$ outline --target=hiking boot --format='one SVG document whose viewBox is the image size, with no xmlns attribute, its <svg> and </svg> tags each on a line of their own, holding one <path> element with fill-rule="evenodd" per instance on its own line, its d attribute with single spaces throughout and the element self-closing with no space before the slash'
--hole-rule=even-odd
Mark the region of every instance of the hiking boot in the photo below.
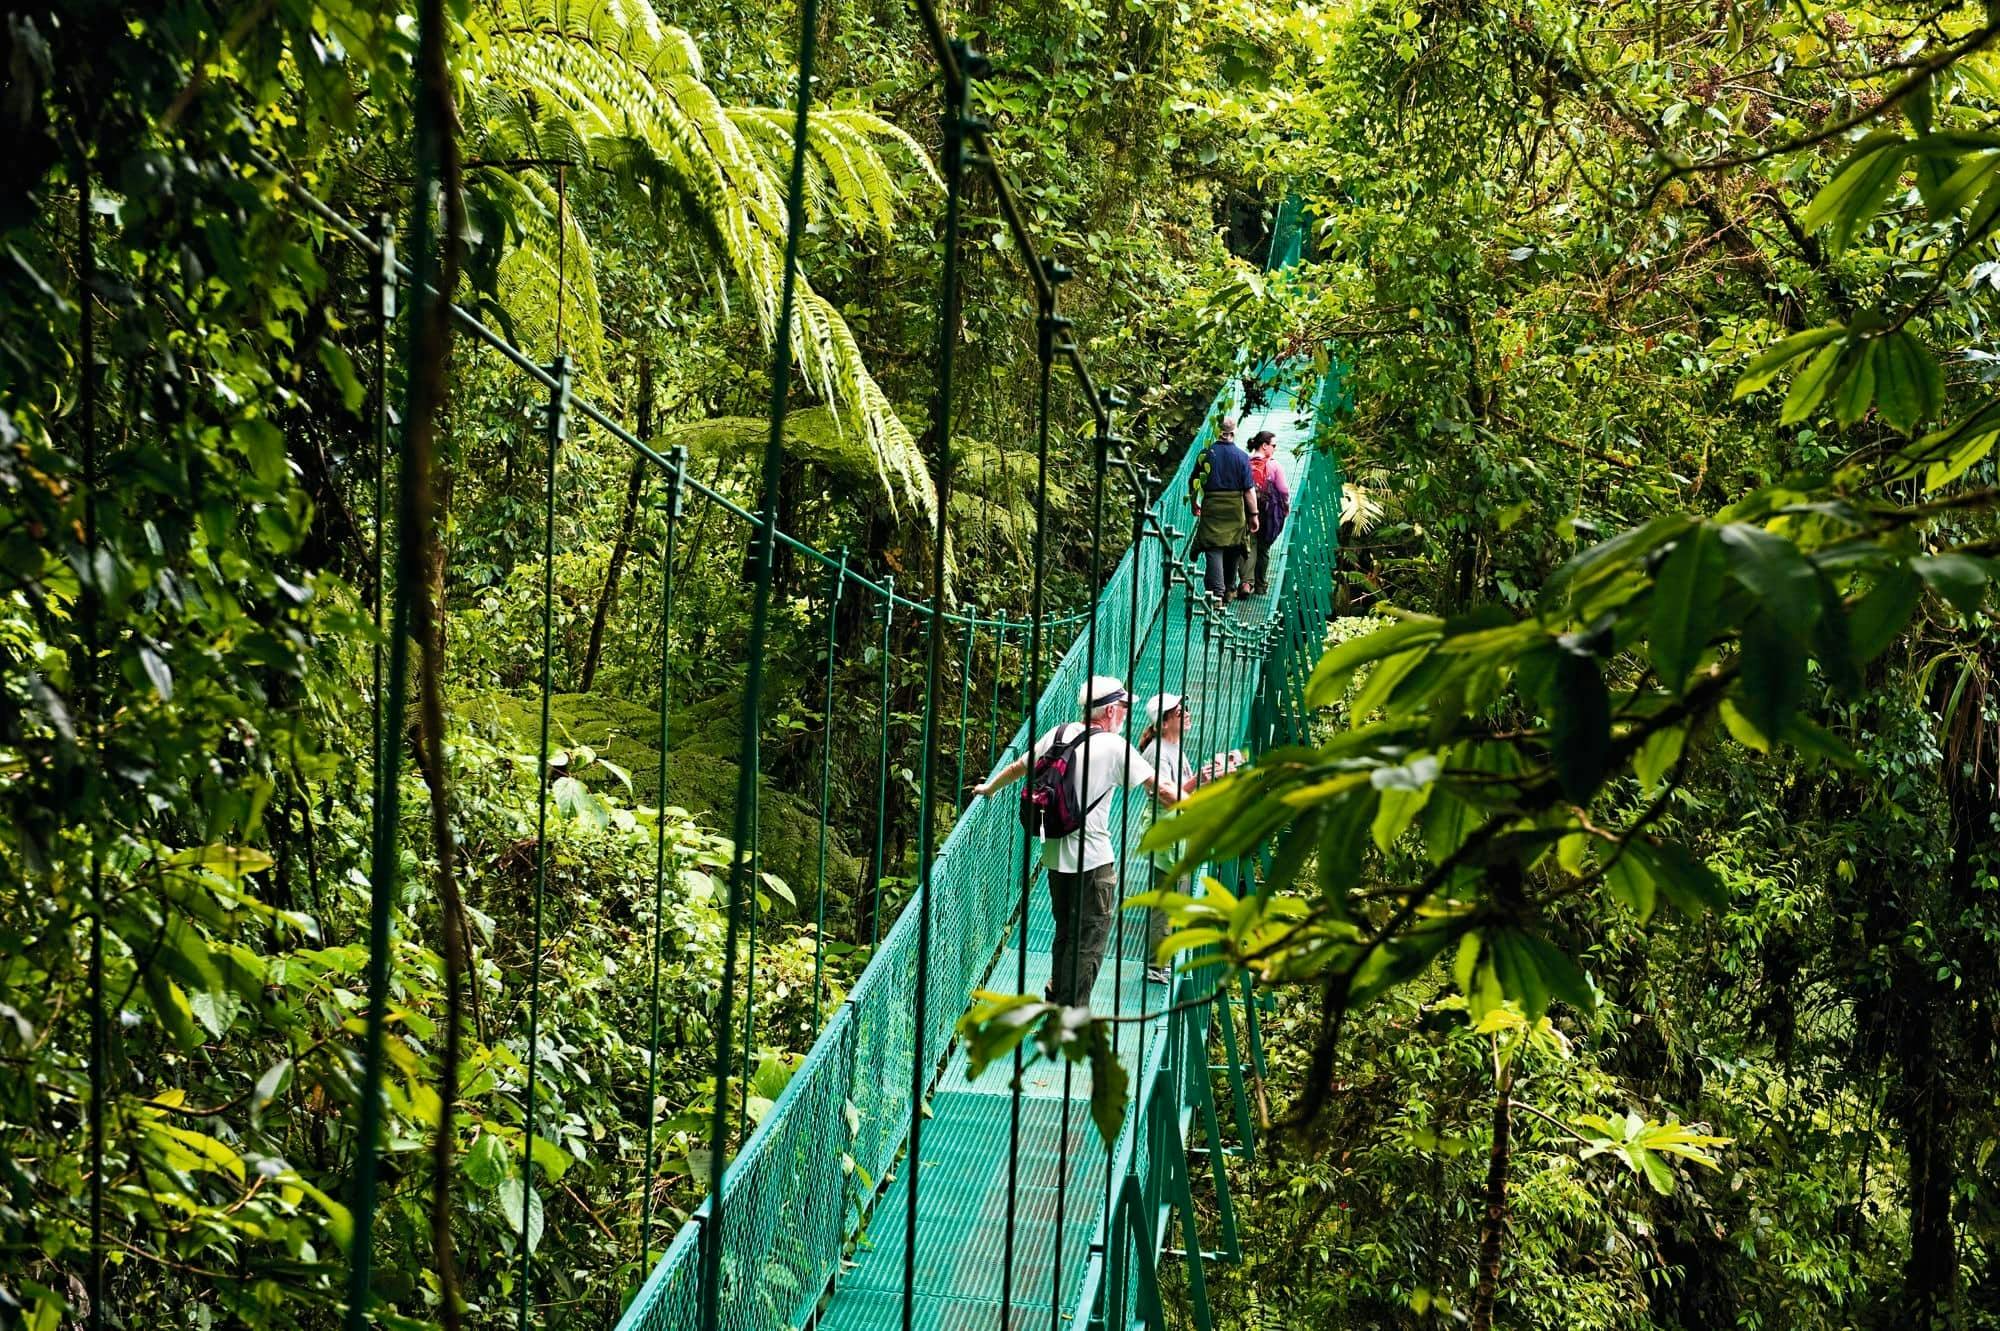
<svg viewBox="0 0 2000 1331">
<path fill-rule="evenodd" d="M 1258 596 L 1263 596 L 1268 594 L 1268 585 L 1264 583 L 1260 583 L 1255 586 L 1254 594 Z"/>
</svg>

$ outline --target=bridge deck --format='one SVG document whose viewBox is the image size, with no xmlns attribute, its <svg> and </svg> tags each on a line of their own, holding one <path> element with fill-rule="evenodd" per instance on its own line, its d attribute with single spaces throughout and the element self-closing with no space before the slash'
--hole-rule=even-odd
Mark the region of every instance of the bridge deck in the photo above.
<svg viewBox="0 0 2000 1331">
<path fill-rule="evenodd" d="M 953 1054 L 931 1099 L 922 1139 L 914 1325 L 920 1331 L 988 1331 L 1000 1327 L 1010 1152 L 1011 1064 L 996 1065 L 974 1080 L 962 1049 Z M 1037 1061 L 1023 1075 L 1012 1297 L 1015 1326 L 1041 1325 L 1052 1304 L 1072 1313 L 1102 1221 L 1108 1154 L 1089 1117 L 1089 1073 Z M 1191 763 L 1240 742 L 1241 712 L 1252 692 L 1244 681 L 1203 651 L 1199 618 L 1182 688 L 1185 588 L 1175 585 L 1164 608 L 1165 640 L 1156 626 L 1128 688 L 1141 700 L 1159 690 L 1164 651 L 1166 691 L 1185 693 L 1196 720 L 1187 748 Z M 884 1189 L 870 1225 L 816 1324 L 824 1331 L 877 1331 L 901 1325 L 905 1259 L 905 1182 L 900 1178 Z M 1144 982 L 1144 912 L 1122 911 L 1123 946 L 1115 939 L 1092 994 L 1093 1011 L 1134 1013 L 1162 1004 L 1165 988 Z M 1238 441 L 1270 428 L 1294 490 L 1302 474 L 1300 451 L 1310 443 L 1312 404 L 1279 391 L 1239 423 Z M 1050 973 L 1052 926 L 1045 887 L 1037 886 L 1027 942 L 1027 992 L 1040 992 Z M 1159 1058 L 1156 1022 L 1122 1028 L 1119 1054 L 1134 1088 L 1141 1084 L 1141 1062 Z M 1281 592 L 1288 541 L 1282 538 L 1273 553 L 1269 593 L 1226 610 L 1246 626 L 1264 623 Z M 985 987 L 1016 993 L 1021 940 L 1018 926 L 995 959 Z M 1114 810 L 1114 839 L 1123 816 L 1135 847 L 1147 817 L 1147 801 L 1139 797 Z M 1098 643 L 1098 671 L 1124 674 L 1130 645 L 1121 639 Z M 1150 887 L 1149 867 L 1135 853 L 1124 874 L 1127 895 Z M 1057 1187 L 1066 1124 L 1069 1150 L 1067 1187 Z M 1060 1205 L 1064 1230 L 1058 1262 L 1055 1225 Z"/>
</svg>

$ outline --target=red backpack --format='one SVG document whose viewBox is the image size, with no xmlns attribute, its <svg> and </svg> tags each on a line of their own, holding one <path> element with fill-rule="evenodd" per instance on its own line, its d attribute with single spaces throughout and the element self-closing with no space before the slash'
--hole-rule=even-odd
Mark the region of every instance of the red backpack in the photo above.
<svg viewBox="0 0 2000 1331">
<path fill-rule="evenodd" d="M 1077 735 L 1051 745 L 1046 752 L 1034 761 L 1029 777 L 1020 797 L 1019 816 L 1023 826 L 1032 835 L 1045 840 L 1060 839 L 1074 834 L 1083 827 L 1088 814 L 1103 797 L 1086 807 L 1080 804 L 1078 768 L 1073 756 L 1094 731 L 1084 725 Z"/>
</svg>

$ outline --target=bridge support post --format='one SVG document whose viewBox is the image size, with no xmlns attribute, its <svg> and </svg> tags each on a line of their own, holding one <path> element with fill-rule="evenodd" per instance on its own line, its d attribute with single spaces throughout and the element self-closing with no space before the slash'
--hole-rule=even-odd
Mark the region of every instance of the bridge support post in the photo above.
<svg viewBox="0 0 2000 1331">
<path fill-rule="evenodd" d="M 1246 1161 L 1254 1160 L 1255 1151 L 1255 1133 L 1250 1111 L 1234 1022 L 1234 1014 L 1229 990 L 1225 986 L 1216 995 L 1226 1055 L 1226 1068 L 1229 1078 L 1235 1119 L 1240 1140 L 1239 1155 Z M 1244 1001 L 1246 1023 L 1254 1025 L 1254 1015 L 1247 994 Z"/>
</svg>

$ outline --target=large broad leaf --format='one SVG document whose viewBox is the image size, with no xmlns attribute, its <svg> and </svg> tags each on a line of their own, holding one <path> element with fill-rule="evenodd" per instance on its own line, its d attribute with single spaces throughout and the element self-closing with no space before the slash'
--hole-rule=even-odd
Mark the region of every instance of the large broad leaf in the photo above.
<svg viewBox="0 0 2000 1331">
<path fill-rule="evenodd" d="M 1767 613 L 1788 632 L 1803 636 L 1821 610 L 1817 573 L 1812 566 L 1792 543 L 1756 525 L 1738 522 L 1725 525 L 1719 532 L 1731 575 L 1758 598 Z"/>
<path fill-rule="evenodd" d="M 1635 838 L 1626 849 L 1650 875 L 1659 892 L 1678 910 L 1691 916 L 1706 910 L 1720 909 L 1727 904 L 1727 893 L 1713 872 L 1683 847 L 1673 842 L 1665 842 L 1655 845 Z"/>
<path fill-rule="evenodd" d="M 1487 934 L 1487 946 L 1502 988 L 1508 997 L 1517 999 L 1530 1022 L 1545 1015 L 1551 999 L 1560 999 L 1585 1012 L 1594 1009 L 1594 992 L 1573 959 L 1542 937 L 1521 929 L 1494 929 Z"/>
<path fill-rule="evenodd" d="M 1798 357 L 1844 334 L 1847 330 L 1841 325 L 1827 325 L 1792 335 L 1775 344 L 1751 360 L 1735 386 L 1733 396 L 1739 399 L 1768 385 L 1785 366 Z"/>
<path fill-rule="evenodd" d="M 1853 606 L 1848 615 L 1848 639 L 1856 666 L 1864 666 L 1888 647 L 1907 624 L 1918 603 L 1921 580 L 1907 567 L 1898 565 L 1880 570 L 1870 587 Z"/>
<path fill-rule="evenodd" d="M 1754 616 L 1744 627 L 1739 665 L 1740 685 L 1733 697 L 1738 708 L 1764 737 L 1778 737 L 1803 700 L 1806 680 L 1806 656 L 1803 642 L 1765 615 Z"/>
<path fill-rule="evenodd" d="M 1956 553 L 1920 557 L 1911 561 L 1912 568 L 1930 589 L 1945 599 L 1962 614 L 1969 617 L 1977 612 L 1984 598 L 1989 569 L 1985 562 L 1969 556 Z"/>
<path fill-rule="evenodd" d="M 1683 514 L 1665 514 L 1578 553 L 1556 570 L 1545 583 L 1537 605 L 1542 615 L 1550 620 L 1565 618 L 1567 610 L 1579 601 L 1588 590 L 1602 580 L 1631 565 L 1657 547 L 1680 536 L 1695 520 Z"/>
<path fill-rule="evenodd" d="M 1414 647 L 1437 641 L 1443 634 L 1443 620 L 1427 617 L 1415 617 L 1386 624 L 1373 632 L 1338 645 L 1323 655 L 1315 665 L 1306 690 L 1307 704 L 1316 707 L 1328 706 L 1339 700 L 1354 672 L 1363 666 Z"/>
<path fill-rule="evenodd" d="M 1552 754 L 1558 780 L 1566 797 L 1580 804 L 1588 803 L 1604 779 L 1611 744 L 1609 697 L 1596 658 L 1568 651 L 1560 653 L 1553 676 L 1555 687 L 1542 706 L 1550 713 Z"/>
<path fill-rule="evenodd" d="M 1807 231 L 1830 228 L 1829 247 L 1836 255 L 1843 250 L 1896 184 L 1910 141 L 1899 131 L 1883 129 L 1863 139 L 1812 201 L 1800 223 Z"/>
<path fill-rule="evenodd" d="M 1942 373 L 1935 359 L 1906 328 L 1883 336 L 1876 357 L 1876 394 L 1882 418 L 1898 430 L 1908 434 L 1923 420 L 1936 414 L 1943 401 Z"/>
<path fill-rule="evenodd" d="M 524 1235 L 528 1251 L 533 1253 L 539 1245 L 544 1229 L 543 1205 L 539 1193 L 526 1189 L 521 1178 L 509 1178 L 500 1184 L 498 1194 L 503 1214 L 511 1230 L 517 1235 Z"/>
<path fill-rule="evenodd" d="M 1681 538 L 1658 572 L 1649 623 L 1649 650 L 1657 677 L 1667 689 L 1678 695 L 1720 621 L 1720 587 L 1728 563 L 1716 530 L 1705 523 L 1696 526 Z"/>
<path fill-rule="evenodd" d="M 1088 1062 L 1092 1080 L 1090 1107 L 1092 1118 L 1107 1148 L 1115 1144 L 1124 1116 L 1128 1093 L 1128 1076 L 1112 1045 L 1109 1025 L 1099 1022 L 1091 1024 L 1088 1045 Z"/>
<path fill-rule="evenodd" d="M 1787 425 L 1796 424 L 1809 418 L 1838 380 L 1836 372 L 1842 362 L 1846 348 L 1843 343 L 1832 343 L 1820 349 L 1794 379 L 1781 408 L 1780 423 Z"/>
</svg>

